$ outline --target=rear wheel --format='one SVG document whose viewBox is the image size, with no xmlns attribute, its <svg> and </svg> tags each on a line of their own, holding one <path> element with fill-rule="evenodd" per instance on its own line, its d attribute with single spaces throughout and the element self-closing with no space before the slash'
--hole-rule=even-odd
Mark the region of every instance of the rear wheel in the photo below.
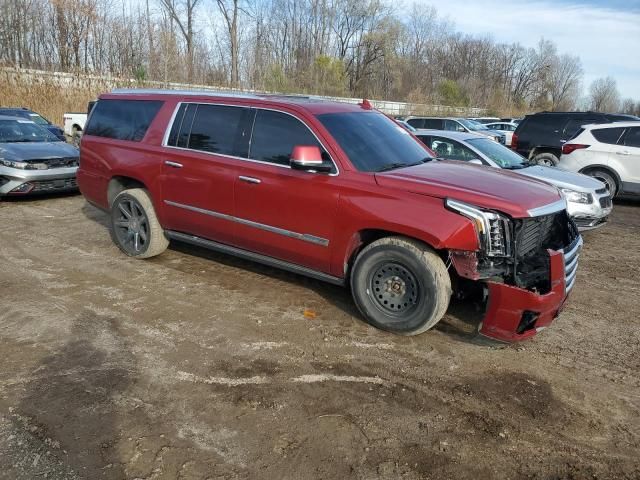
<svg viewBox="0 0 640 480">
<path fill-rule="evenodd" d="M 591 176 L 604 183 L 606 187 L 610 194 L 611 198 L 615 197 L 618 191 L 618 185 L 616 180 L 614 176 L 610 173 L 604 170 L 599 169 L 595 169 L 584 173 Z"/>
<path fill-rule="evenodd" d="M 555 167 L 559 162 L 558 157 L 552 153 L 547 152 L 543 153 L 540 153 L 536 155 L 531 159 L 531 163 L 544 166 Z"/>
<path fill-rule="evenodd" d="M 149 195 L 146 190 L 138 188 L 123 191 L 116 196 L 111 207 L 111 232 L 114 243 L 126 254 L 130 256 L 144 259 L 158 255 L 167 249 L 169 243 L 158 220 Z"/>
<path fill-rule="evenodd" d="M 367 321 L 375 327 L 403 335 L 413 335 L 421 333 L 433 327 L 445 315 L 451 294 L 451 284 L 449 275 L 443 261 L 432 249 L 417 241 L 400 237 L 387 237 L 374 242 L 366 247 L 356 258 L 351 277 L 351 288 L 355 303 Z"/>
</svg>

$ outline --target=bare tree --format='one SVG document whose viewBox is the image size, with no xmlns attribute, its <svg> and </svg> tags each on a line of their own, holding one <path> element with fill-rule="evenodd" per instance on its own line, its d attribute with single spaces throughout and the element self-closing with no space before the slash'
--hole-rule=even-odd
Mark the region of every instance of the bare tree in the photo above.
<svg viewBox="0 0 640 480">
<path fill-rule="evenodd" d="M 596 111 L 609 112 L 617 112 L 620 106 L 620 98 L 615 79 L 611 77 L 605 77 L 594 80 L 591 84 L 589 90 L 590 104 L 590 108 Z"/>
<path fill-rule="evenodd" d="M 193 81 L 194 63 L 193 51 L 194 49 L 194 16 L 200 0 L 159 0 L 162 7 L 177 25 L 184 39 L 186 45 L 188 74 L 188 81 Z"/>
<path fill-rule="evenodd" d="M 583 72 L 580 57 L 565 54 L 552 59 L 547 77 L 547 87 L 551 103 L 551 109 L 555 111 L 562 110 L 570 110 L 575 108 L 580 91 L 581 78 Z"/>
<path fill-rule="evenodd" d="M 240 0 L 216 0 L 216 4 L 220 13 L 222 16 L 226 26 L 228 38 L 231 69 L 231 86 L 238 87 L 240 82 L 239 73 L 239 44 L 238 25 L 239 15 L 243 10 L 240 5 Z"/>
</svg>

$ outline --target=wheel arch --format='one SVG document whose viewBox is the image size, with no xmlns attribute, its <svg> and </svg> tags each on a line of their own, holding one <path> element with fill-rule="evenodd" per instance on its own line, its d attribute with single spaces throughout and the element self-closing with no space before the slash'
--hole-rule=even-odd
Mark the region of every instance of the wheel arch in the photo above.
<svg viewBox="0 0 640 480">
<path fill-rule="evenodd" d="M 597 164 L 593 164 L 585 167 L 580 170 L 579 173 L 586 174 L 592 171 L 597 170 L 602 170 L 612 175 L 617 184 L 618 188 L 621 188 L 622 181 L 618 173 L 614 169 L 607 165 Z"/>
<path fill-rule="evenodd" d="M 108 206 L 111 207 L 113 201 L 119 193 L 125 190 L 133 188 L 142 188 L 149 191 L 146 185 L 141 181 L 135 178 L 130 177 L 126 176 L 117 175 L 112 177 L 109 181 L 107 189 L 107 194 Z"/>
<path fill-rule="evenodd" d="M 365 228 L 356 232 L 352 235 L 347 247 L 344 258 L 343 267 L 343 272 L 345 280 L 350 277 L 351 271 L 356 258 L 363 249 L 370 244 L 382 238 L 391 237 L 401 237 L 417 241 L 424 244 L 435 251 L 445 262 L 448 257 L 448 253 L 446 249 L 436 247 L 434 239 L 430 239 L 420 238 L 403 232 L 377 228 Z"/>
<path fill-rule="evenodd" d="M 78 123 L 74 123 L 72 126 L 72 130 L 78 131 L 79 132 L 83 131 L 83 129 Z"/>
</svg>

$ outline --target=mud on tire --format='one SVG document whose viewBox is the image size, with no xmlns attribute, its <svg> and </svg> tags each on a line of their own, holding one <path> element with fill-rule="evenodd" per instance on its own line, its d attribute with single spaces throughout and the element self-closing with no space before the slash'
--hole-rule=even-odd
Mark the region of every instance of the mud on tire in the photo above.
<svg viewBox="0 0 640 480">
<path fill-rule="evenodd" d="M 354 301 L 369 324 L 381 329 L 404 335 L 416 335 L 433 327 L 444 315 L 448 307 L 451 294 L 451 281 L 445 265 L 441 258 L 428 246 L 418 241 L 402 237 L 387 237 L 376 241 L 364 248 L 357 257 L 353 266 L 351 277 L 351 288 Z"/>
<path fill-rule="evenodd" d="M 160 254 L 168 247 L 169 243 L 158 220 L 149 195 L 147 191 L 141 188 L 135 188 L 122 191 L 115 198 L 112 204 L 110 217 L 111 235 L 114 242 L 126 255 L 143 259 L 152 257 Z"/>
</svg>

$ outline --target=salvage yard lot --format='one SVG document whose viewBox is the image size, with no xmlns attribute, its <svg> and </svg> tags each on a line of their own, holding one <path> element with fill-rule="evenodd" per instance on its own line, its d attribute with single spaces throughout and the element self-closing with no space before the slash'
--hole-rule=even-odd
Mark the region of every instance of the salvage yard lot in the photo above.
<svg viewBox="0 0 640 480">
<path fill-rule="evenodd" d="M 127 258 L 110 242 L 106 214 L 85 203 L 81 196 L 0 202 L 0 479 L 136 478 L 181 479 L 212 478 L 336 479 L 409 478 L 526 478 L 545 479 L 640 478 L 640 202 L 619 202 L 609 226 L 587 234 L 577 284 L 564 312 L 552 327 L 530 342 L 499 348 L 475 344 L 463 333 L 462 310 L 454 307 L 436 329 L 418 337 L 401 337 L 377 331 L 361 321 L 345 289 L 176 243 L 163 255 L 146 262 Z"/>
</svg>

